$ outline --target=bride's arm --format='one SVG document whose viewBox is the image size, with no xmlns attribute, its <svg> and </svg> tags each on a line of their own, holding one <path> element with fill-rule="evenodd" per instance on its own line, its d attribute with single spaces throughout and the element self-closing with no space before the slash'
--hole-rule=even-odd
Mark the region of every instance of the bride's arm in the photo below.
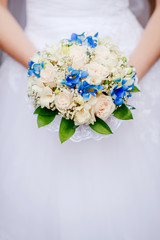
<svg viewBox="0 0 160 240">
<path fill-rule="evenodd" d="M 160 0 L 157 0 L 156 3 L 157 3 L 156 8 L 149 21 L 145 29 L 142 37 L 140 42 L 130 58 L 130 64 L 135 66 L 139 79 L 141 79 L 150 68 L 158 59 L 160 56 Z"/>
<path fill-rule="evenodd" d="M 7 1 L 5 0 L 0 0 L 0 48 L 11 56 L 26 67 L 28 66 L 28 62 L 30 58 L 30 57 L 36 50 L 32 43 L 29 41 L 22 29 L 15 19 L 11 14 L 7 8 Z"/>
</svg>

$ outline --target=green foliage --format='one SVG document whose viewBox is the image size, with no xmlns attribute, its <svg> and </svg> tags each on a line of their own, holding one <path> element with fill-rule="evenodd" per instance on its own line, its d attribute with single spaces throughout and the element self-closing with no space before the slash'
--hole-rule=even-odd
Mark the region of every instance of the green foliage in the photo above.
<svg viewBox="0 0 160 240">
<path fill-rule="evenodd" d="M 62 117 L 59 130 L 59 138 L 61 142 L 62 143 L 69 139 L 75 132 L 75 129 L 79 126 L 75 126 L 74 124 L 74 121 L 69 119 L 68 120 Z"/>
<path fill-rule="evenodd" d="M 121 105 L 121 106 L 116 109 L 113 113 L 114 116 L 119 119 L 124 120 L 128 120 L 133 119 L 133 116 L 131 112 L 128 107 L 124 104 Z"/>
<path fill-rule="evenodd" d="M 129 92 L 140 92 L 140 90 L 135 86 L 134 85 L 134 89 Z"/>
<path fill-rule="evenodd" d="M 88 125 L 95 131 L 101 134 L 106 134 L 104 135 L 111 134 L 112 134 L 112 132 L 108 125 L 105 123 L 107 122 L 105 122 L 101 119 L 97 117 L 96 120 L 97 121 L 93 124 Z"/>
<path fill-rule="evenodd" d="M 37 123 L 39 128 L 47 125 L 52 122 L 55 118 L 55 117 L 58 113 L 58 111 L 57 110 L 53 111 L 49 109 L 45 108 L 41 108 L 40 106 L 35 110 L 34 114 L 35 114 L 39 115 L 37 117 Z"/>
<path fill-rule="evenodd" d="M 55 117 L 56 116 L 45 116 L 47 115 L 44 116 L 38 115 L 37 119 L 37 123 L 39 128 L 47 125 L 53 121 Z"/>
</svg>

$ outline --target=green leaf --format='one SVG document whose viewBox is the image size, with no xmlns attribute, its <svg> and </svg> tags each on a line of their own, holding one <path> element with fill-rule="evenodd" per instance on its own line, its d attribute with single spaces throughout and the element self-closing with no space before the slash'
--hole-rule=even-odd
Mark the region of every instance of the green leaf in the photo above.
<svg viewBox="0 0 160 240">
<path fill-rule="evenodd" d="M 128 106 L 130 110 L 135 110 L 136 108 L 134 106 L 127 104 L 126 103 L 127 108 Z"/>
<path fill-rule="evenodd" d="M 106 134 L 104 135 L 111 134 L 112 134 L 112 132 L 108 125 L 105 123 L 107 122 L 105 122 L 101 119 L 97 117 L 96 120 L 97 121 L 93 124 L 88 125 L 95 131 L 101 134 Z"/>
<path fill-rule="evenodd" d="M 117 108 L 113 113 L 114 116 L 119 119 L 124 120 L 128 120 L 133 119 L 132 113 L 131 112 L 128 107 L 124 104 L 122 104 L 122 106 Z"/>
<path fill-rule="evenodd" d="M 38 126 L 39 128 L 44 126 L 47 125 L 53 121 L 55 117 L 58 113 L 58 111 L 57 110 L 53 111 L 49 109 L 45 108 L 41 108 L 40 106 L 35 110 L 34 114 L 38 114 L 37 121 Z"/>
<path fill-rule="evenodd" d="M 104 83 L 104 85 L 107 85 L 109 82 L 109 80 L 105 80 Z"/>
<path fill-rule="evenodd" d="M 43 116 L 55 116 L 59 113 L 58 112 L 57 110 L 52 111 L 52 110 L 45 108 L 41 108 L 40 106 L 35 110 L 34 114 L 37 114 Z"/>
<path fill-rule="evenodd" d="M 127 74 L 127 75 L 131 75 L 133 72 L 133 70 L 132 70 L 128 73 Z"/>
<path fill-rule="evenodd" d="M 51 116 L 43 115 L 45 116 L 38 115 L 37 119 L 37 123 L 39 128 L 47 125 L 53 121 L 56 115 Z"/>
<path fill-rule="evenodd" d="M 59 130 L 59 138 L 61 142 L 62 143 L 69 139 L 75 132 L 75 129 L 79 126 L 75 126 L 74 124 L 74 121 L 69 119 L 69 120 L 66 119 L 62 117 Z"/>
<path fill-rule="evenodd" d="M 134 85 L 134 89 L 129 92 L 140 92 L 140 90 L 135 86 Z"/>
<path fill-rule="evenodd" d="M 126 57 L 122 57 L 122 59 L 123 63 L 127 62 L 127 58 Z"/>
</svg>

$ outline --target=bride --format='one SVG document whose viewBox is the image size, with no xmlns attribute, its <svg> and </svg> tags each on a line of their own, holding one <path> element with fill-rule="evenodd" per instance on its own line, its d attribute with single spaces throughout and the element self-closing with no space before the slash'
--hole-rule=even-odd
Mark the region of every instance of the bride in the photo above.
<svg viewBox="0 0 160 240">
<path fill-rule="evenodd" d="M 159 224 L 160 220 L 160 189 L 159 163 L 160 155 L 160 90 L 159 86 L 160 82 L 160 31 L 159 25 L 160 17 L 160 0 L 156 0 L 156 7 L 145 29 L 143 29 L 129 9 L 127 0 L 67 0 L 50 0 L 46 1 L 40 0 L 27 0 L 27 25 L 24 32 L 7 9 L 7 0 L 0 0 L 0 48 L 11 56 L 6 57 L 0 69 L 0 193 L 0 240 L 91 240 L 130 240 L 160 240 Z M 87 140 L 82 139 L 78 144 L 70 140 L 61 146 L 57 134 L 43 129 L 37 129 L 35 116 L 30 111 L 26 96 L 27 88 L 27 66 L 31 55 L 53 41 L 58 41 L 64 38 L 69 38 L 72 32 L 80 33 L 84 32 L 97 31 L 102 38 L 108 34 L 130 58 L 130 64 L 135 66 L 140 81 L 141 95 L 138 99 L 137 109 L 134 113 L 134 121 L 124 122 L 113 136 L 97 141 L 93 140 L 94 136 Z"/>
</svg>

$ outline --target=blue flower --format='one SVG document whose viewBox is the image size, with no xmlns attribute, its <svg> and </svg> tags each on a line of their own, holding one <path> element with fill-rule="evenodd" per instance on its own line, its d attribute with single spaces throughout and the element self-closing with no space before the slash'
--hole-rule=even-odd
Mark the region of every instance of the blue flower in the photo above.
<svg viewBox="0 0 160 240">
<path fill-rule="evenodd" d="M 71 88 L 74 88 L 76 84 L 77 85 L 81 79 L 86 78 L 87 78 L 88 74 L 89 73 L 85 71 L 77 70 L 74 69 L 70 66 L 68 66 L 68 70 L 69 74 L 67 75 L 66 76 L 66 80 L 61 82 L 61 83 L 66 85 L 67 86 Z"/>
<path fill-rule="evenodd" d="M 111 94 L 111 95 L 114 99 L 114 103 L 117 105 L 122 105 L 124 101 L 123 98 L 126 97 L 128 98 L 132 96 L 130 92 L 130 91 L 134 89 L 134 80 L 135 80 L 134 78 L 136 74 L 135 72 L 132 78 L 133 79 L 133 83 L 132 84 L 128 84 L 128 80 L 124 79 L 123 80 L 119 79 L 117 79 L 113 82 L 116 82 L 116 85 L 115 85 L 110 94 Z M 117 82 L 118 83 L 120 83 L 121 81 L 121 86 L 118 86 Z"/>
<path fill-rule="evenodd" d="M 98 36 L 98 31 L 94 36 L 94 38 L 91 36 L 86 37 L 85 41 L 83 42 L 86 42 L 88 46 L 93 47 L 91 48 L 95 48 L 97 45 L 97 39 L 96 39 Z"/>
<path fill-rule="evenodd" d="M 42 67 L 43 69 L 44 63 L 42 62 L 41 64 L 35 63 L 32 61 L 31 61 L 27 64 L 29 65 L 28 74 L 30 76 L 34 75 L 33 74 L 39 78 L 40 78 L 40 74 Z"/>
<path fill-rule="evenodd" d="M 79 35 L 75 33 L 72 33 L 71 37 L 72 38 L 67 40 L 70 42 L 75 42 L 81 45 L 82 45 L 83 42 L 85 38 L 85 37 L 84 33 L 85 35 L 84 31 L 83 33 Z"/>
<path fill-rule="evenodd" d="M 81 80 L 78 84 L 78 91 L 81 95 L 85 101 L 89 99 L 90 95 L 94 96 L 95 98 L 97 91 L 104 89 L 103 88 L 103 86 L 101 85 L 96 85 L 90 84 L 86 81 L 81 82 Z"/>
<path fill-rule="evenodd" d="M 71 37 L 72 38 L 67 40 L 70 42 L 75 42 L 81 45 L 86 45 L 91 47 L 94 48 L 97 46 L 97 42 L 98 32 L 93 36 L 89 36 L 85 37 L 85 33 L 83 31 L 83 33 L 79 35 L 75 33 L 72 33 Z"/>
</svg>

